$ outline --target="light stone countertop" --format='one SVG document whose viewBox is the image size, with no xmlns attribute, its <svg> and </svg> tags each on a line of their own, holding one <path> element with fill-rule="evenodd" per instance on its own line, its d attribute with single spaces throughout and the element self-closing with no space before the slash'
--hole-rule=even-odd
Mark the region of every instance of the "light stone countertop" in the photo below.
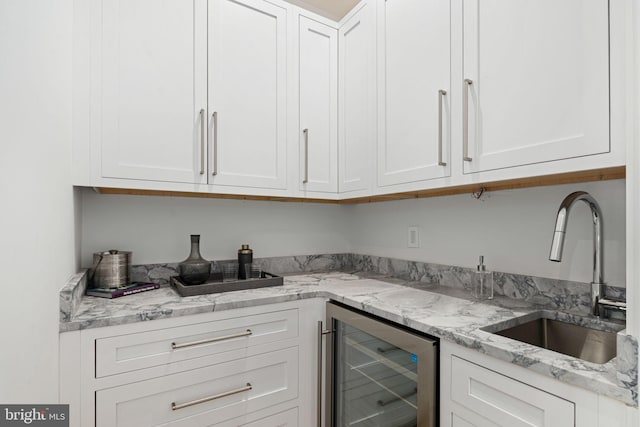
<svg viewBox="0 0 640 427">
<path fill-rule="evenodd" d="M 152 291 L 111 300 L 85 296 L 78 302 L 74 313 L 63 313 L 59 332 L 126 324 L 137 322 L 319 297 L 334 300 L 414 329 L 526 368 L 546 376 L 614 398 L 630 405 L 637 406 L 637 362 L 637 340 L 621 331 L 618 335 L 618 356 L 602 366 L 486 332 L 482 329 L 503 322 L 516 324 L 516 319 L 542 310 L 527 302 L 499 296 L 489 302 L 472 300 L 464 290 L 436 285 L 405 281 L 372 274 L 358 275 L 334 272 L 286 276 L 282 286 L 181 298 L 173 289 L 165 287 Z M 597 323 L 599 327 L 616 331 L 621 328 L 603 323 L 596 319 L 548 311 L 547 316 L 585 324 Z"/>
</svg>

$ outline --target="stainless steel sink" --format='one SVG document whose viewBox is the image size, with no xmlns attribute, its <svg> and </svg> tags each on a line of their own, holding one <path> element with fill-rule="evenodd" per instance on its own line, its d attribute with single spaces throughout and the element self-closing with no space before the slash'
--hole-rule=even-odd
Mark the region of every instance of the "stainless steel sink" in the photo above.
<svg viewBox="0 0 640 427">
<path fill-rule="evenodd" d="M 616 356 L 616 332 L 599 330 L 557 320 L 541 317 L 516 326 L 500 330 L 490 331 L 496 334 L 567 355 L 598 364 L 606 363 Z"/>
</svg>

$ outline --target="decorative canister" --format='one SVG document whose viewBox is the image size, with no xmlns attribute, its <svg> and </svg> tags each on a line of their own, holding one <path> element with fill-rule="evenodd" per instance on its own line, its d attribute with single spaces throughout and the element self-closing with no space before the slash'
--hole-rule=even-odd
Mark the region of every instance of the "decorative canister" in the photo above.
<svg viewBox="0 0 640 427">
<path fill-rule="evenodd" d="M 93 288 L 100 288 L 113 289 L 128 285 L 132 282 L 130 281 L 131 273 L 131 259 L 132 253 L 127 251 L 111 250 L 108 251 L 93 253 L 93 266 L 90 272 L 90 280 Z"/>
<path fill-rule="evenodd" d="M 211 271 L 211 262 L 204 259 L 200 253 L 200 235 L 190 235 L 191 249 L 189 257 L 178 265 L 180 279 L 187 285 L 195 285 L 204 283 L 209 278 Z"/>
<path fill-rule="evenodd" d="M 245 281 L 249 276 L 245 270 L 246 265 L 253 263 L 253 251 L 248 244 L 242 244 L 240 249 L 238 251 L 238 278 Z"/>
</svg>

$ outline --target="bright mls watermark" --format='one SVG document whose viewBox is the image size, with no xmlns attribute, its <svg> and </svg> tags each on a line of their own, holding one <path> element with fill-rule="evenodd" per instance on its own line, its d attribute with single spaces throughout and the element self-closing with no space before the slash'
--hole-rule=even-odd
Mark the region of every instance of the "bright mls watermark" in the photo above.
<svg viewBox="0 0 640 427">
<path fill-rule="evenodd" d="M 30 426 L 55 427 L 69 427 L 69 405 L 64 404 L 48 405 L 34 405 L 27 404 L 23 405 L 0 405 L 0 427 Z"/>
</svg>

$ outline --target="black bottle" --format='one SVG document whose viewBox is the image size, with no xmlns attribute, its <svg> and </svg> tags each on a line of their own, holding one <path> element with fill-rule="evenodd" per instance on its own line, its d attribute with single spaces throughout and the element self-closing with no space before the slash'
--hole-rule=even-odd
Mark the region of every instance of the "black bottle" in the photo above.
<svg viewBox="0 0 640 427">
<path fill-rule="evenodd" d="M 249 264 L 253 262 L 253 251 L 248 244 L 243 244 L 241 248 L 238 251 L 238 279 L 243 280 L 247 279 L 248 275 L 245 269 L 245 264 Z"/>
<path fill-rule="evenodd" d="M 178 265 L 179 276 L 186 285 L 196 285 L 204 283 L 209 277 L 211 270 L 211 262 L 203 259 L 200 253 L 200 235 L 190 235 L 191 247 L 191 251 L 189 257 Z"/>
</svg>

